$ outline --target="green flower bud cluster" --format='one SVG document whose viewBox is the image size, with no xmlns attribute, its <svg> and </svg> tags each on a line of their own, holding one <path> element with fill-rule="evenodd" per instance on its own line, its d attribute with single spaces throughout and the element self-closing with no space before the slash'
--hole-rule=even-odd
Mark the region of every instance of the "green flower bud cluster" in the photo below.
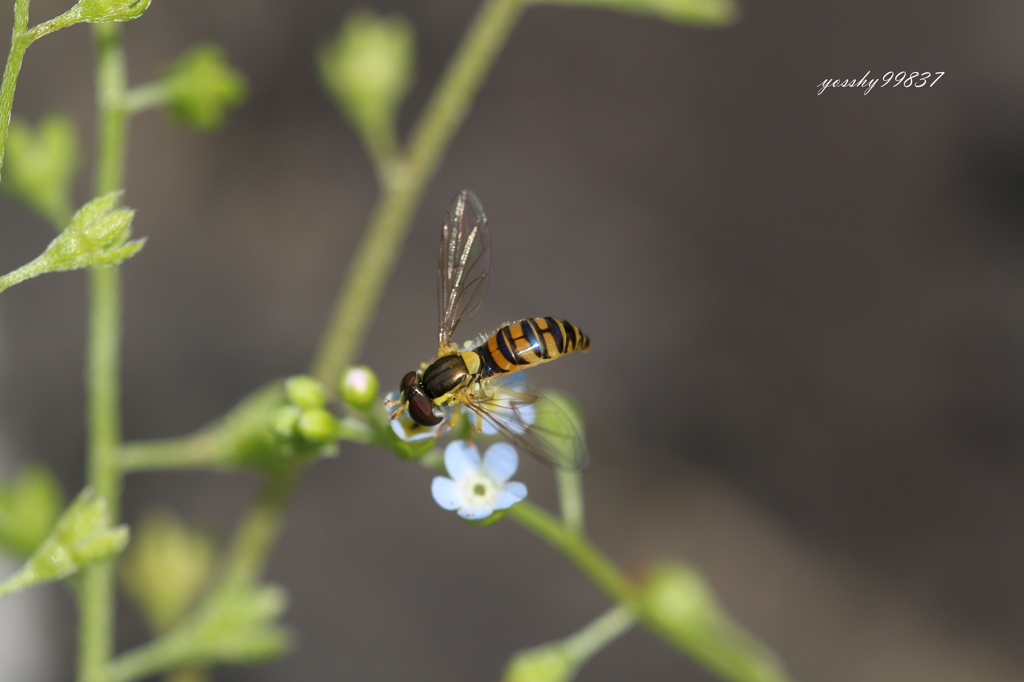
<svg viewBox="0 0 1024 682">
<path fill-rule="evenodd" d="M 164 632 L 181 618 L 207 584 L 214 567 L 215 547 L 210 537 L 185 525 L 172 512 L 164 511 L 151 514 L 141 520 L 135 530 L 133 543 L 120 564 L 121 580 L 126 592 L 138 608 L 154 633 Z"/>
<path fill-rule="evenodd" d="M 208 131 L 219 128 L 223 123 L 229 110 L 238 106 L 244 101 L 247 93 L 247 83 L 242 73 L 230 65 L 222 48 L 213 44 L 201 44 L 193 47 L 180 56 L 170 67 L 158 85 L 165 93 L 170 111 L 176 120 L 185 125 Z"/>
<path fill-rule="evenodd" d="M 86 565 L 113 557 L 123 551 L 128 541 L 129 533 L 127 526 L 111 527 L 106 502 L 88 489 L 83 490 L 59 519 L 50 535 L 44 540 L 20 570 L 0 586 L 0 596 L 36 584 L 61 580 L 77 572 Z"/>
<path fill-rule="evenodd" d="M 4 181 L 1 185 L 13 196 L 41 215 L 54 227 L 60 228 L 67 224 L 72 212 L 71 191 L 78 160 L 78 142 L 76 129 L 70 117 L 59 114 L 51 114 L 41 120 L 35 129 L 22 119 L 12 119 L 8 133 Z"/>
<path fill-rule="evenodd" d="M 372 156 L 378 163 L 390 159 L 398 149 L 395 128 L 398 109 L 413 82 L 415 67 L 415 38 L 413 26 L 406 18 L 396 15 L 382 17 L 363 9 L 350 12 L 334 39 L 319 51 L 320 75 L 325 88 L 362 138 Z"/>
<path fill-rule="evenodd" d="M 24 266 L 0 278 L 0 291 L 24 280 L 49 272 L 66 271 L 89 267 L 117 265 L 135 254 L 143 247 L 145 240 L 127 241 L 131 233 L 131 225 L 135 212 L 130 209 L 115 209 L 122 192 L 111 192 L 87 203 L 75 213 L 70 223 L 47 247 L 43 254 Z"/>
<path fill-rule="evenodd" d="M 63 494 L 53 474 L 45 466 L 31 465 L 24 468 L 14 480 L 8 483 L 0 482 L 0 547 L 22 557 L 30 556 L 50 532 L 64 504 Z"/>
<path fill-rule="evenodd" d="M 333 453 L 335 443 L 339 435 L 338 418 L 327 409 L 327 397 L 325 389 L 320 382 L 309 376 L 299 375 L 292 377 L 285 381 L 286 404 L 276 409 L 270 416 L 270 429 L 278 441 L 286 445 L 289 453 L 305 456 L 321 456 Z"/>
</svg>

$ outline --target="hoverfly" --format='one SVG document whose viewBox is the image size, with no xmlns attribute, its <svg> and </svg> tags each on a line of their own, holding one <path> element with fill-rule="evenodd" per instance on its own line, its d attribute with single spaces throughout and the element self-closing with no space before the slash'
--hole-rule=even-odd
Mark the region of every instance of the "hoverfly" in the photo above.
<svg viewBox="0 0 1024 682">
<path fill-rule="evenodd" d="M 405 410 L 414 422 L 425 427 L 437 426 L 450 415 L 443 408 L 463 406 L 477 416 L 476 430 L 480 432 L 489 426 L 521 450 L 555 468 L 579 470 L 586 466 L 587 456 L 583 441 L 567 416 L 554 403 L 526 385 L 505 383 L 494 380 L 575 351 L 589 350 L 589 337 L 569 321 L 549 317 L 529 318 L 506 324 L 489 337 L 481 337 L 474 348 L 469 342 L 460 349 L 451 339 L 461 320 L 473 318 L 481 307 L 488 283 L 490 255 L 488 223 L 481 204 L 473 193 L 465 189 L 455 197 L 445 216 L 440 243 L 438 284 L 439 348 L 437 358 L 404 376 L 400 384 L 400 399 L 388 403 L 396 407 L 392 420 Z M 457 419 L 457 410 L 451 417 L 450 425 Z M 544 418 L 531 423 L 531 416 Z"/>
</svg>

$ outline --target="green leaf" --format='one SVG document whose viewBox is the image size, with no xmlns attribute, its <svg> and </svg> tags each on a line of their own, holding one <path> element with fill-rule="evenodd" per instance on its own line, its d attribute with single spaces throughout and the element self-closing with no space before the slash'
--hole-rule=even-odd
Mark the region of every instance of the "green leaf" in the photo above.
<svg viewBox="0 0 1024 682">
<path fill-rule="evenodd" d="M 675 23 L 708 26 L 720 26 L 732 24 L 739 18 L 739 7 L 735 0 L 534 0 L 536 4 L 544 4 L 599 8 L 652 17 Z"/>
<path fill-rule="evenodd" d="M 287 594 L 282 588 L 270 585 L 241 584 L 231 586 L 216 593 L 200 614 L 194 625 L 193 636 L 197 662 L 249 663 L 277 657 L 286 652 L 291 644 L 292 638 L 290 632 L 275 622 L 287 608 Z"/>
<path fill-rule="evenodd" d="M 202 44 L 193 47 L 183 54 L 172 64 L 159 84 L 166 92 L 167 102 L 174 118 L 180 123 L 206 131 L 215 130 L 223 124 L 229 110 L 237 107 L 245 100 L 247 93 L 247 83 L 243 74 L 229 63 L 222 48 L 214 44 Z"/>
<path fill-rule="evenodd" d="M 72 211 L 71 194 L 74 175 L 78 161 L 78 144 L 76 128 L 70 117 L 59 114 L 51 114 L 41 120 L 35 128 L 23 120 L 15 118 L 10 123 L 3 188 L 42 216 L 55 227 L 59 228 L 67 224 Z"/>
<path fill-rule="evenodd" d="M 163 632 L 180 619 L 207 584 L 214 566 L 215 552 L 214 543 L 207 535 L 186 526 L 169 510 L 149 514 L 136 526 L 134 542 L 122 561 L 120 567 L 121 580 L 126 592 L 141 612 L 153 632 Z"/>
<path fill-rule="evenodd" d="M 29 556 L 49 534 L 64 504 L 63 495 L 55 478 L 48 468 L 39 465 L 29 465 L 24 468 L 15 480 L 6 485 L 0 482 L 0 545 L 23 558 Z"/>
<path fill-rule="evenodd" d="M 145 239 L 128 242 L 134 211 L 129 209 L 114 209 L 122 192 L 111 192 L 89 202 L 76 212 L 70 223 L 47 247 L 43 254 L 28 264 L 0 278 L 0 291 L 27 279 L 49 272 L 67 271 L 89 267 L 118 265 L 138 252 L 144 244 Z"/>
<path fill-rule="evenodd" d="M 412 24 L 401 15 L 379 16 L 368 10 L 358 9 L 349 13 L 334 39 L 320 50 L 318 62 L 322 84 L 362 138 L 374 160 L 380 164 L 392 157 L 398 148 L 395 127 L 398 109 L 413 82 L 415 67 L 415 36 Z"/>
<path fill-rule="evenodd" d="M 90 564 L 108 559 L 123 551 L 128 541 L 129 532 L 127 526 L 111 527 L 106 501 L 95 495 L 87 488 L 80 493 L 60 518 L 53 530 L 18 572 L 0 585 L 0 596 L 38 584 L 65 579 Z"/>
</svg>

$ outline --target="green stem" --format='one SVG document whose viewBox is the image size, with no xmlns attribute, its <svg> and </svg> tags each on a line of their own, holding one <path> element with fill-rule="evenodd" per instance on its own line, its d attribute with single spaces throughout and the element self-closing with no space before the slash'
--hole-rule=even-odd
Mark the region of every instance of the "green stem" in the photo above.
<svg viewBox="0 0 1024 682">
<path fill-rule="evenodd" d="M 93 30 L 96 43 L 98 60 L 97 69 L 97 100 L 99 112 L 98 131 L 97 170 L 95 180 L 95 192 L 97 196 L 124 188 L 124 169 L 128 128 L 128 116 L 126 106 L 127 82 L 126 66 L 120 25 L 116 23 L 94 24 Z"/>
<path fill-rule="evenodd" d="M 171 91 L 163 80 L 159 80 L 134 87 L 126 93 L 125 105 L 127 110 L 133 114 L 149 109 L 164 106 L 171 98 Z"/>
<path fill-rule="evenodd" d="M 546 511 L 524 500 L 510 508 L 507 515 L 543 539 L 568 558 L 603 591 L 613 600 L 621 603 L 635 610 L 637 606 L 636 588 L 632 584 L 611 561 L 584 536 L 571 530 Z"/>
<path fill-rule="evenodd" d="M 556 480 L 561 514 L 563 522 L 568 529 L 578 534 L 583 534 L 585 519 L 582 480 L 581 474 L 577 471 L 558 469 L 556 473 Z"/>
<path fill-rule="evenodd" d="M 583 662 L 591 658 L 629 630 L 636 621 L 634 614 L 630 609 L 622 605 L 617 605 L 572 635 L 562 640 L 562 644 L 571 658 L 576 661 Z"/>
<path fill-rule="evenodd" d="M 7 138 L 17 79 L 27 48 L 32 43 L 32 38 L 26 34 L 28 20 L 29 0 L 16 0 L 14 11 L 15 16 L 11 46 L 4 71 L 2 85 L 0 85 L 0 170 L 2 170 L 4 151 Z"/>
<path fill-rule="evenodd" d="M 165 439 L 125 443 L 120 449 L 120 465 L 125 473 L 140 471 L 156 471 L 204 468 L 218 470 L 227 470 L 238 468 L 230 453 L 217 447 L 220 440 L 215 434 L 203 431 L 189 436 Z"/>
<path fill-rule="evenodd" d="M 122 478 L 117 459 L 120 439 L 120 385 L 119 368 L 121 301 L 119 268 L 109 267 L 90 269 L 90 324 L 87 355 L 88 482 L 95 492 L 106 501 L 112 524 L 118 524 Z M 127 120 L 122 106 L 125 87 L 125 67 L 120 28 L 114 24 L 99 24 L 94 27 L 97 50 L 98 151 L 95 183 L 97 196 L 122 187 Z M 111 560 L 88 568 L 84 573 L 80 592 L 79 655 L 78 677 L 81 682 L 99 682 L 104 679 L 106 666 L 113 652 L 114 628 L 115 566 Z"/>
<path fill-rule="evenodd" d="M 152 676 L 157 673 L 174 669 L 183 665 L 190 665 L 194 663 L 195 641 L 191 632 L 186 631 L 182 634 L 167 634 L 150 641 L 117 657 L 108 668 L 106 682 L 129 682 Z"/>
<path fill-rule="evenodd" d="M 397 161 L 387 175 L 368 225 L 338 297 L 332 316 L 313 363 L 312 374 L 329 387 L 335 384 L 344 368 L 356 359 L 379 301 L 427 185 L 434 175 L 450 142 L 468 113 L 472 101 L 522 13 L 523 0 L 489 0 L 483 4 L 411 135 L 403 161 Z"/>
<path fill-rule="evenodd" d="M 222 583 L 225 587 L 248 581 L 253 582 L 257 580 L 283 526 L 286 506 L 291 497 L 303 467 L 301 462 L 291 460 L 288 466 L 268 479 L 261 497 L 255 506 L 250 509 L 236 533 L 229 554 Z"/>
</svg>

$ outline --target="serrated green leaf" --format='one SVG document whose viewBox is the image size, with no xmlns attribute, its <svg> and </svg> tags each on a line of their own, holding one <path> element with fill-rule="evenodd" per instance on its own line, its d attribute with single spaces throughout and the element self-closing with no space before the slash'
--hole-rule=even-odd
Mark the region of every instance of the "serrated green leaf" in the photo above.
<svg viewBox="0 0 1024 682">
<path fill-rule="evenodd" d="M 123 551 L 128 542 L 129 532 L 126 526 L 111 527 L 106 502 L 87 488 L 80 493 L 59 519 L 49 536 L 40 545 L 16 574 L 0 585 L 0 596 L 38 584 L 65 579 L 90 564 L 108 559 Z"/>
<path fill-rule="evenodd" d="M 122 192 L 112 192 L 90 201 L 76 212 L 67 228 L 51 241 L 44 252 L 33 261 L 0 278 L 0 291 L 27 279 L 49 272 L 66 271 L 97 266 L 107 267 L 119 264 L 139 251 L 145 243 L 144 239 L 125 243 L 130 235 L 134 211 L 127 209 L 114 209 Z"/>
</svg>

